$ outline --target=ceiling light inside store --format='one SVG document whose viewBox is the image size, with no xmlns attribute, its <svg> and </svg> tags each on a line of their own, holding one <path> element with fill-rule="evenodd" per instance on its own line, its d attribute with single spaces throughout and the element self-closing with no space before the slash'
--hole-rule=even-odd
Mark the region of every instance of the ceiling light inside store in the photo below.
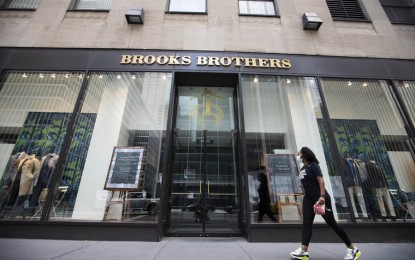
<svg viewBox="0 0 415 260">
<path fill-rule="evenodd" d="M 102 79 L 103 77 L 102 73 L 100 76 L 99 74 L 99 78 Z"/>
<path fill-rule="evenodd" d="M 258 82 L 258 78 L 256 76 L 254 79 L 254 82 Z"/>
<path fill-rule="evenodd" d="M 163 75 L 162 79 L 163 77 L 164 81 L 166 79 L 166 75 Z"/>
<path fill-rule="evenodd" d="M 407 83 L 404 84 L 405 88 L 409 88 L 409 84 Z"/>
<path fill-rule="evenodd" d="M 363 85 L 365 87 L 368 85 L 367 82 L 364 82 Z"/>
<path fill-rule="evenodd" d="M 26 73 L 23 73 L 22 77 L 25 78 L 27 77 Z"/>
<path fill-rule="evenodd" d="M 348 86 L 351 86 L 352 84 L 352 82 L 350 81 L 348 81 Z"/>
<path fill-rule="evenodd" d="M 81 75 L 78 76 L 81 80 L 83 76 Z"/>
<path fill-rule="evenodd" d="M 67 74 L 65 74 L 65 78 L 67 78 L 68 80 L 69 76 L 68 74 Z"/>
<path fill-rule="evenodd" d="M 119 75 L 117 75 L 117 79 L 121 79 L 121 76 Z"/>
<path fill-rule="evenodd" d="M 55 74 L 52 74 L 51 76 L 52 78 L 56 78 Z"/>
<path fill-rule="evenodd" d="M 130 77 L 135 80 L 137 78 L 135 77 L 137 76 L 133 75 Z"/>
<path fill-rule="evenodd" d="M 41 72 L 39 75 L 39 78 L 44 78 L 43 74 Z"/>
<path fill-rule="evenodd" d="M 287 84 L 291 83 L 291 81 L 292 80 L 288 79 L 286 81 Z"/>
</svg>

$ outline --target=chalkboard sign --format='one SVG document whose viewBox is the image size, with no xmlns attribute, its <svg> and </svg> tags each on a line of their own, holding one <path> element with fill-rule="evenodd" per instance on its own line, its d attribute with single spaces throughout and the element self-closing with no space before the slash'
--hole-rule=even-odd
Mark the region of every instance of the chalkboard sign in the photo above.
<svg viewBox="0 0 415 260">
<path fill-rule="evenodd" d="M 144 148 L 140 147 L 114 147 L 112 158 L 109 169 L 107 178 L 104 189 L 109 190 L 131 190 L 138 189 L 140 175 Z"/>
<path fill-rule="evenodd" d="M 292 154 L 272 154 L 267 156 L 267 163 L 270 180 L 272 184 L 272 193 L 277 195 L 280 194 L 298 194 L 302 192 L 300 186 L 300 182 L 298 178 L 298 170 L 294 155 Z"/>
</svg>

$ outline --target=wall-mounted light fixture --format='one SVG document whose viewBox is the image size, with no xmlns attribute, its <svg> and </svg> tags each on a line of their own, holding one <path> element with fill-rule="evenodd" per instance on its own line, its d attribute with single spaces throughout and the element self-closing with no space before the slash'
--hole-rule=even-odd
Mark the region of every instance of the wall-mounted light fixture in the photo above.
<svg viewBox="0 0 415 260">
<path fill-rule="evenodd" d="M 144 24 L 144 9 L 142 8 L 138 8 L 136 9 L 129 9 L 125 14 L 126 19 L 129 25 L 130 24 Z"/>
<path fill-rule="evenodd" d="M 306 30 L 318 30 L 323 22 L 317 15 L 316 13 L 304 13 L 303 18 L 302 16 L 303 25 L 303 29 Z"/>
</svg>

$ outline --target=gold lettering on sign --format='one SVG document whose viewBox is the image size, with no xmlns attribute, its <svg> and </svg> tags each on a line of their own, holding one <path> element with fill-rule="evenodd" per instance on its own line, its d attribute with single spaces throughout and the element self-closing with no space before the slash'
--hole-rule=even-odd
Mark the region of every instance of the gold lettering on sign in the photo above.
<svg viewBox="0 0 415 260">
<path fill-rule="evenodd" d="M 130 55 L 122 55 L 121 61 L 120 64 L 130 64 L 131 62 L 132 56 Z"/>
<path fill-rule="evenodd" d="M 197 65 L 206 65 L 208 64 L 208 60 L 207 57 L 203 56 L 197 56 Z"/>
<path fill-rule="evenodd" d="M 290 69 L 292 66 L 290 59 L 282 59 L 284 60 L 269 58 L 271 59 L 263 58 L 255 58 L 233 57 L 202 56 L 197 56 L 197 66 L 222 66 L 227 67 L 233 65 L 236 67 L 242 67 L 242 62 L 244 67 L 263 68 Z M 160 65 L 182 65 L 186 66 L 191 64 L 192 62 L 191 56 L 170 56 L 162 55 L 158 56 L 150 55 L 145 56 L 143 55 L 121 55 L 121 59 L 120 64 L 130 64 L 151 65 L 156 63 Z"/>
<path fill-rule="evenodd" d="M 291 64 L 290 60 L 286 59 L 284 59 L 282 60 L 283 68 L 288 68 L 286 69 L 291 68 Z"/>
<path fill-rule="evenodd" d="M 164 65 L 168 63 L 169 61 L 169 57 L 162 55 L 160 56 L 158 56 L 156 60 L 156 62 L 160 65 Z"/>
<path fill-rule="evenodd" d="M 185 65 L 190 65 L 191 63 L 191 57 L 189 56 L 183 56 L 182 59 L 182 63 L 180 64 Z"/>
<path fill-rule="evenodd" d="M 209 62 L 208 61 L 208 66 L 220 66 L 219 59 L 219 57 L 213 57 L 209 56 L 208 58 Z"/>
</svg>

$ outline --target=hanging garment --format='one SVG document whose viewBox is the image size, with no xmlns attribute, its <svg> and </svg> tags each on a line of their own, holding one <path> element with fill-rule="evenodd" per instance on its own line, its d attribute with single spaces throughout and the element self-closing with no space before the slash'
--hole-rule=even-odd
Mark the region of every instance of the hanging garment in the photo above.
<svg viewBox="0 0 415 260">
<path fill-rule="evenodd" d="M 385 203 L 386 201 L 386 205 L 392 217 L 396 217 L 396 215 L 393 204 L 391 198 L 388 188 L 375 188 L 374 190 L 378 205 L 381 212 L 381 216 L 384 217 L 386 217 L 387 216 L 385 208 Z"/>
<path fill-rule="evenodd" d="M 36 158 L 34 154 L 29 156 L 25 159 L 19 164 L 19 169 L 21 169 L 21 175 L 19 191 L 19 196 L 25 196 L 31 194 L 32 194 L 33 188 L 33 181 L 35 177 L 35 176 L 40 169 L 40 163 L 38 159 Z"/>
</svg>

